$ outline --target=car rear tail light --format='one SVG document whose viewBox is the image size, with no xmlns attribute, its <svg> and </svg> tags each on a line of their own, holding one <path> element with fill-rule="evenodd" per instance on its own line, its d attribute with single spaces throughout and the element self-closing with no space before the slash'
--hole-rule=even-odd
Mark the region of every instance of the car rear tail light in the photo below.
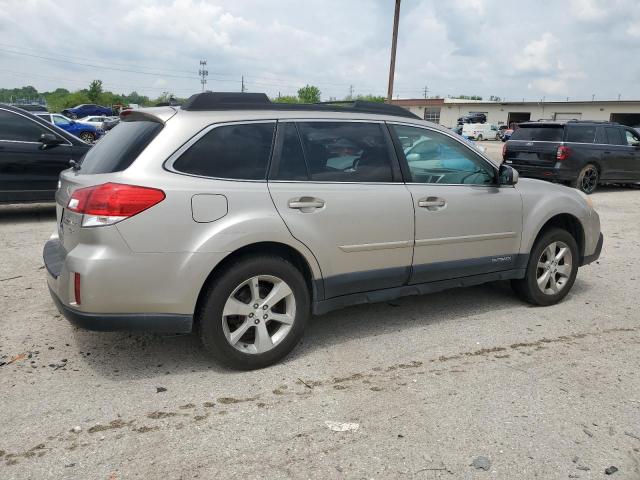
<svg viewBox="0 0 640 480">
<path fill-rule="evenodd" d="M 507 145 L 508 144 L 504 143 L 502 149 L 502 156 L 503 160 L 506 159 L 507 153 Z"/>
<path fill-rule="evenodd" d="M 557 149 L 556 158 L 558 161 L 562 161 L 566 160 L 569 156 L 571 152 L 571 150 L 566 146 L 559 146 Z"/>
<path fill-rule="evenodd" d="M 79 273 L 75 272 L 74 275 L 74 291 L 75 303 L 78 305 L 82 304 L 81 303 L 81 278 Z"/>
<path fill-rule="evenodd" d="M 88 227 L 110 225 L 138 214 L 164 200 L 165 195 L 162 190 L 146 187 L 113 183 L 107 183 L 99 185 L 75 190 L 68 203 L 67 208 L 72 212 L 83 214 L 82 227 Z"/>
</svg>

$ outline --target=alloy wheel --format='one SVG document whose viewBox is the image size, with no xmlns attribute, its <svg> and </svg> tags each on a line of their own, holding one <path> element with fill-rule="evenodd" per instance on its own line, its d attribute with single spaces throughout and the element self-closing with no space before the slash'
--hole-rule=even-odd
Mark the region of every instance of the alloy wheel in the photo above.
<svg viewBox="0 0 640 480">
<path fill-rule="evenodd" d="M 226 339 L 234 348 L 244 353 L 255 354 L 264 353 L 272 349 L 282 341 L 292 329 L 296 313 L 296 304 L 293 292 L 287 283 L 278 277 L 266 275 L 260 275 L 249 278 L 236 287 L 229 296 L 224 306 L 222 314 L 223 331 Z"/>
<path fill-rule="evenodd" d="M 568 283 L 571 275 L 573 262 L 571 250 L 565 242 L 557 241 L 547 246 L 543 251 L 538 261 L 536 273 L 536 280 L 539 288 L 545 295 L 554 295 L 560 292 Z"/>
<path fill-rule="evenodd" d="M 598 173 L 596 167 L 589 167 L 583 174 L 580 185 L 582 191 L 586 193 L 590 193 L 596 189 L 598 178 Z"/>
</svg>

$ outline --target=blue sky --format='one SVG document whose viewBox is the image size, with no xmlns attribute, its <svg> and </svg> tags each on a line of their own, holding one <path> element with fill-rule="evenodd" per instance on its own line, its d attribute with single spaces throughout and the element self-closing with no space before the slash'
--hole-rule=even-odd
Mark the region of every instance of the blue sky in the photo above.
<svg viewBox="0 0 640 480">
<path fill-rule="evenodd" d="M 206 58 L 209 72 L 207 89 L 228 91 L 239 90 L 242 75 L 249 91 L 264 91 L 271 95 L 292 94 L 306 82 L 320 87 L 324 99 L 345 97 L 353 85 L 354 93 L 385 95 L 394 0 L 307 0 L 237 1 L 154 0 L 86 2 L 59 0 L 0 0 L 0 87 L 15 87 L 30 84 L 41 90 L 63 87 L 73 90 L 84 87 L 94 78 L 102 79 L 106 89 L 127 93 L 133 90 L 154 97 L 166 90 L 184 97 L 199 90 L 198 60 Z M 640 99 L 640 3 L 636 0 L 548 0 L 508 2 L 493 0 L 402 0 L 395 95 L 401 98 L 421 97 L 426 86 L 430 95 L 478 94 L 483 96 L 496 95 L 510 100 L 531 99 L 590 99 L 593 93 L 597 99 Z"/>
</svg>

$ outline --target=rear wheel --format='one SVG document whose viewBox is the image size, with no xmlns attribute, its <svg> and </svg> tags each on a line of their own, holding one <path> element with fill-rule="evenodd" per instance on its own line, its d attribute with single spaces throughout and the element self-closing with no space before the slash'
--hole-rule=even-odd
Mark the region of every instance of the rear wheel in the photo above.
<svg viewBox="0 0 640 480">
<path fill-rule="evenodd" d="M 537 241 L 532 248 L 524 279 L 512 280 L 512 286 L 517 294 L 526 301 L 535 305 L 551 305 L 559 302 L 568 294 L 575 280 L 577 273 L 579 257 L 576 241 L 566 230 L 558 229 L 549 229 Z"/>
<path fill-rule="evenodd" d="M 477 137 L 477 141 L 482 141 L 483 139 L 482 133 L 481 135 L 480 133 Z"/>
<path fill-rule="evenodd" d="M 599 179 L 599 173 L 597 168 L 592 164 L 587 164 L 580 172 L 578 176 L 574 182 L 572 186 L 582 191 L 587 194 L 593 193 L 597 187 Z"/>
<path fill-rule="evenodd" d="M 95 135 L 91 132 L 83 132 L 80 134 L 80 138 L 84 141 L 90 143 L 92 143 L 94 140 L 95 142 Z"/>
<path fill-rule="evenodd" d="M 202 341 L 207 351 L 218 361 L 232 368 L 245 370 L 262 368 L 277 362 L 294 348 L 302 336 L 310 314 L 310 295 L 304 278 L 298 269 L 286 259 L 278 256 L 255 256 L 242 258 L 227 267 L 208 288 L 197 318 Z"/>
</svg>

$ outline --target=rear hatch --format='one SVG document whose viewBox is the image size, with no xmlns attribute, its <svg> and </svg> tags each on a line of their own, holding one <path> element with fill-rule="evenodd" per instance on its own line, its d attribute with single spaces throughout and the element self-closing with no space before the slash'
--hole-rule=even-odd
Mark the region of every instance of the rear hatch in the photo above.
<svg viewBox="0 0 640 480">
<path fill-rule="evenodd" d="M 162 129 L 164 125 L 163 118 L 147 114 L 133 114 L 115 127 L 87 152 L 79 163 L 79 167 L 63 171 L 60 175 L 59 187 L 56 193 L 56 202 L 57 224 L 59 238 L 66 252 L 70 251 L 83 240 L 83 236 L 89 239 L 92 228 L 82 228 L 84 215 L 73 211 L 69 209 L 69 202 L 76 190 L 108 183 L 118 183 L 119 174 L 131 165 L 140 154 L 151 142 Z"/>
<path fill-rule="evenodd" d="M 522 124 L 513 133 L 510 139 L 506 144 L 504 158 L 507 163 L 520 164 L 527 164 L 533 166 L 543 166 L 548 167 L 555 164 L 558 147 L 563 142 L 564 128 L 563 124 Z"/>
</svg>

